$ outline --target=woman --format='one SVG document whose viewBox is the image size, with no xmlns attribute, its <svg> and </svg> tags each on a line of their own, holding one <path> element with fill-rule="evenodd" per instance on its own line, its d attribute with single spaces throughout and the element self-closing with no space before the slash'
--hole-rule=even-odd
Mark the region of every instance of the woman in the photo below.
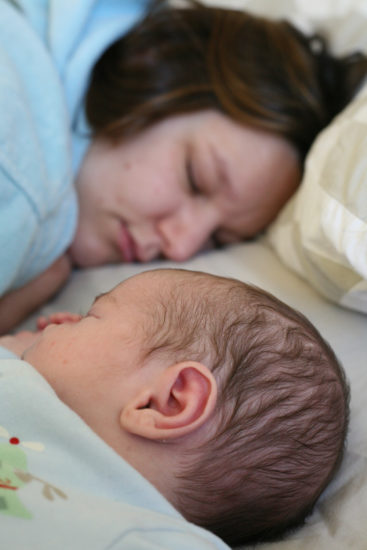
<svg viewBox="0 0 367 550">
<path fill-rule="evenodd" d="M 80 0 L 70 7 L 57 0 L 49 0 L 49 10 L 18 0 L 18 12 L 5 0 L 0 0 L 0 10 L 10 19 L 17 19 L 18 35 L 32 43 L 40 60 L 53 77 L 37 81 L 19 52 L 31 58 L 25 47 L 12 52 L 12 62 L 21 66 L 24 83 L 33 82 L 27 100 L 42 99 L 35 118 L 41 136 L 35 152 L 27 157 L 32 170 L 20 154 L 24 119 L 8 123 L 22 135 L 11 135 L 11 182 L 18 179 L 18 165 L 35 180 L 20 186 L 28 209 L 22 216 L 2 198 L 2 236 L 3 248 L 0 314 L 4 333 L 54 293 L 66 280 L 72 265 L 84 267 L 114 262 L 149 261 L 161 255 L 179 262 L 206 247 L 251 238 L 269 224 L 300 182 L 303 159 L 315 136 L 352 97 L 366 72 L 366 60 L 354 56 L 339 61 L 331 57 L 318 37 L 307 38 L 286 22 L 272 22 L 233 10 L 206 7 L 191 1 L 184 9 L 170 8 L 165 0 L 153 2 L 145 18 L 140 19 L 148 3 Z M 34 195 L 43 197 L 41 212 L 31 229 L 23 226 L 34 210 Z M 6 36 L 10 22 L 2 17 L 2 49 L 11 49 L 10 38 Z M 37 155 L 47 149 L 45 170 Z M 68 155 L 68 133 L 72 139 L 72 159 Z M 59 193 L 50 193 L 57 180 Z M 65 114 L 65 97 L 70 123 Z M 7 108 L 7 95 L 1 102 Z"/>
</svg>

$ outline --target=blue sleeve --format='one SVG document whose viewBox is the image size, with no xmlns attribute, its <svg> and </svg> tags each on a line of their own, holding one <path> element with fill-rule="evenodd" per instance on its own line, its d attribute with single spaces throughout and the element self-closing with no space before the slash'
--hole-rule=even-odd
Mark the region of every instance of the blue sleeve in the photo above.
<svg viewBox="0 0 367 550">
<path fill-rule="evenodd" d="M 70 126 L 64 96 L 57 73 L 43 45 L 23 16 L 7 2 L 0 0 L 0 107 L 1 111 L 0 142 L 0 295 L 11 289 L 25 284 L 47 268 L 69 245 L 75 230 L 77 211 L 76 196 L 72 185 L 70 141 Z"/>
<path fill-rule="evenodd" d="M 89 129 L 85 122 L 83 101 L 92 68 L 103 52 L 116 40 L 125 34 L 144 14 L 148 4 L 147 0 L 17 0 L 26 17 L 40 37 L 47 49 L 57 71 L 64 91 L 67 106 L 73 130 L 72 137 L 73 173 L 76 174 L 83 156 L 89 144 Z"/>
<path fill-rule="evenodd" d="M 144 13 L 148 0 L 65 0 L 17 0 L 18 10 L 8 0 L 0 0 L 0 107 L 1 111 L 0 144 L 0 296 L 9 290 L 24 285 L 48 268 L 68 247 L 73 238 L 77 221 L 77 201 L 73 181 L 89 143 L 89 133 L 83 117 L 83 100 L 90 72 L 97 59 L 110 44 L 125 33 Z"/>
</svg>

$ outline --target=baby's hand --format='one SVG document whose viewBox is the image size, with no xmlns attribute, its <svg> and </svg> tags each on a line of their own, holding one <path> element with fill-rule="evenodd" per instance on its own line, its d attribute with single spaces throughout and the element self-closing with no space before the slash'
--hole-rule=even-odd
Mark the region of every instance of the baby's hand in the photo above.
<svg viewBox="0 0 367 550">
<path fill-rule="evenodd" d="M 68 312 L 58 312 L 50 314 L 49 316 L 42 316 L 38 318 L 37 323 L 37 329 L 42 330 L 51 324 L 57 324 L 70 323 L 77 322 L 82 319 L 81 315 Z"/>
<path fill-rule="evenodd" d="M 22 331 L 13 335 L 8 335 L 0 337 L 0 346 L 1 346 L 16 354 L 18 357 L 22 357 L 25 351 L 33 345 L 37 341 L 40 336 L 39 332 Z"/>
</svg>

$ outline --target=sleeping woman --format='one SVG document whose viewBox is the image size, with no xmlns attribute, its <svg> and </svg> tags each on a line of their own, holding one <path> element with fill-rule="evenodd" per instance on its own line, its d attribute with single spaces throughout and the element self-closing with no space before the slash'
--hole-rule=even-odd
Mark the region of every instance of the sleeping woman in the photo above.
<svg viewBox="0 0 367 550">
<path fill-rule="evenodd" d="M 86 267 L 125 262 L 148 262 L 161 256 L 179 262 L 206 248 L 253 238 L 270 223 L 300 184 L 305 155 L 319 131 L 352 99 L 367 72 L 367 61 L 361 55 L 338 59 L 331 56 L 321 38 L 305 36 L 287 22 L 262 19 L 240 11 L 210 7 L 187 0 L 185 7 L 171 7 L 166 0 L 93 3 L 83 0 L 66 5 L 58 0 L 50 0 L 42 6 L 22 0 L 0 0 L 0 105 L 3 114 L 0 135 L 0 334 L 8 331 L 49 298 L 65 283 L 73 266 Z"/>
</svg>

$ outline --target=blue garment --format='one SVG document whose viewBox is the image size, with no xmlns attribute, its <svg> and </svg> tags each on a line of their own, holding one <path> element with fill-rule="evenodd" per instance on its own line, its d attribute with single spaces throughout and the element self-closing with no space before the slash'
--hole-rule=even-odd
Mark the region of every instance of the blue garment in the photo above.
<svg viewBox="0 0 367 550">
<path fill-rule="evenodd" d="M 117 39 L 125 34 L 143 15 L 148 4 L 148 0 L 16 0 L 19 6 L 43 42 L 49 53 L 58 72 L 64 91 L 73 131 L 72 139 L 73 151 L 73 171 L 76 172 L 89 142 L 88 134 L 89 130 L 84 118 L 83 101 L 91 71 L 95 63 L 104 51 Z"/>
<path fill-rule="evenodd" d="M 68 248 L 75 232 L 77 220 L 77 201 L 73 180 L 89 142 L 88 129 L 83 116 L 83 99 L 91 69 L 99 56 L 117 37 L 123 35 L 143 13 L 147 0 L 17 0 L 18 9 L 8 0 L 0 0 L 0 107 L 1 111 L 0 134 L 0 296 L 10 289 L 22 286 L 41 273 Z"/>
<path fill-rule="evenodd" d="M 228 546 L 212 534 L 186 521 L 154 487 L 106 444 L 70 409 L 61 402 L 43 377 L 27 363 L 18 359 L 10 352 L 0 347 L 0 504 L 1 548 L 49 550 L 119 550 L 229 550 Z"/>
</svg>

